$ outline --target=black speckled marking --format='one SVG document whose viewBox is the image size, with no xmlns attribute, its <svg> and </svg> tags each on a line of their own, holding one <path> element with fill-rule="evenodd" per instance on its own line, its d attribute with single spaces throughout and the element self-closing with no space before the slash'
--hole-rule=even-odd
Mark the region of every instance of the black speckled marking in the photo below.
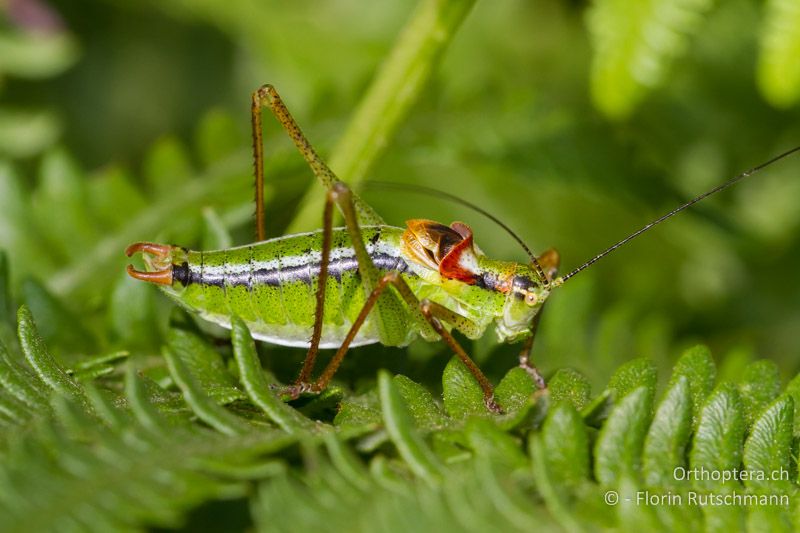
<svg viewBox="0 0 800 533">
<path fill-rule="evenodd" d="M 382 233 L 380 228 L 378 228 L 375 232 L 375 234 L 370 238 L 370 242 L 372 245 L 376 245 L 380 238 Z"/>
</svg>

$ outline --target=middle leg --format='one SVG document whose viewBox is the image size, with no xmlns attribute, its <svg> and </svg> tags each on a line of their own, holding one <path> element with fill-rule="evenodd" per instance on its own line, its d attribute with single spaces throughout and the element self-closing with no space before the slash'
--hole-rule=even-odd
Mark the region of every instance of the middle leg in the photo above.
<svg viewBox="0 0 800 533">
<path fill-rule="evenodd" d="M 332 239 L 333 207 L 333 195 L 328 192 L 323 215 L 323 235 L 318 285 L 315 297 L 315 309 L 313 329 L 309 348 L 301 370 L 294 384 L 299 393 L 307 389 L 312 374 L 319 348 L 324 320 L 324 306 Z"/>
<path fill-rule="evenodd" d="M 323 237 L 318 285 L 315 295 L 315 308 L 313 329 L 308 351 L 301 370 L 294 384 L 286 391 L 291 398 L 295 398 L 304 392 L 318 392 L 324 389 L 356 335 L 374 306 L 378 304 L 376 319 L 382 327 L 380 313 L 398 312 L 396 306 L 393 310 L 382 308 L 379 301 L 384 289 L 394 279 L 391 273 L 382 278 L 367 251 L 363 241 L 353 197 L 348 187 L 340 182 L 335 182 L 330 188 L 327 195 L 323 218 Z M 335 364 L 329 364 L 321 379 L 311 384 L 311 378 L 319 349 L 324 321 L 325 294 L 328 277 L 332 242 L 333 208 L 335 202 L 343 212 L 352 246 L 358 262 L 359 272 L 367 294 L 365 303 L 334 358 Z"/>
<path fill-rule="evenodd" d="M 492 412 L 499 413 L 503 411 L 495 401 L 493 386 L 483 373 L 448 330 L 444 326 L 441 320 L 448 320 L 460 316 L 436 303 L 425 300 L 419 301 L 403 279 L 397 272 L 390 272 L 383 276 L 369 296 L 338 350 L 321 375 L 322 376 L 305 390 L 320 392 L 325 389 L 342 362 L 354 338 L 381 295 L 390 285 L 394 287 L 409 306 L 410 310 L 418 312 L 427 324 L 446 342 L 477 380 L 484 394 L 484 401 L 487 408 Z M 469 322 L 465 317 L 464 321 Z"/>
<path fill-rule="evenodd" d="M 537 387 L 541 390 L 546 388 L 545 380 L 536 367 L 532 362 L 530 357 L 536 335 L 544 306 L 543 305 L 534 318 L 531 327 L 531 334 L 525 342 L 519 356 L 519 366 L 525 370 L 531 377 L 534 381 Z"/>
<path fill-rule="evenodd" d="M 469 356 L 461 345 L 445 327 L 439 317 L 445 310 L 448 314 L 453 312 L 426 299 L 419 302 L 419 307 L 423 315 L 433 328 L 459 358 L 478 382 L 484 394 L 484 403 L 489 410 L 496 413 L 501 413 L 502 410 L 494 398 L 494 390 L 492 385 L 477 365 Z"/>
</svg>

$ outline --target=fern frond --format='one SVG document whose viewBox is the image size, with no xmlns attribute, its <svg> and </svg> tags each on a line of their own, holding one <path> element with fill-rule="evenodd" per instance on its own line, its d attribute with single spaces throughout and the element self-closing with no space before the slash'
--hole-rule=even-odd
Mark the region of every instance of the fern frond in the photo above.
<svg viewBox="0 0 800 533">
<path fill-rule="evenodd" d="M 19 428 L 2 433 L 3 462 L 0 466 L 0 531 L 95 530 L 99 531 L 139 529 L 144 523 L 172 527 L 182 524 L 186 510 L 211 499 L 244 497 L 247 490 L 242 480 L 277 472 L 273 464 L 262 459 L 296 442 L 296 438 L 262 424 L 254 425 L 214 404 L 184 365 L 172 375 L 182 384 L 187 401 L 201 420 L 207 420 L 215 430 L 193 423 L 191 410 L 164 412 L 164 401 L 148 392 L 145 382 L 131 370 L 127 373 L 124 399 L 113 391 L 75 382 L 47 351 L 28 311 L 23 307 L 19 314 L 19 341 L 35 376 L 11 358 L 6 348 L 1 346 L 0 375 L 4 387 L 0 399 L 0 414 L 23 412 L 20 408 L 28 405 L 27 418 L 14 420 Z M 173 354 L 172 362 L 176 367 L 184 364 Z"/>
<path fill-rule="evenodd" d="M 773 365 L 759 361 L 747 366 L 738 383 L 715 383 L 716 371 L 707 348 L 689 349 L 676 364 L 667 389 L 656 403 L 656 368 L 646 359 L 635 359 L 617 370 L 606 389 L 589 402 L 586 379 L 573 371 L 561 371 L 549 391 L 538 391 L 522 369 L 510 370 L 495 391 L 505 415 L 487 413 L 479 385 L 456 357 L 443 373 L 443 403 L 408 378 L 379 373 L 377 390 L 362 396 L 346 395 L 333 424 L 312 421 L 278 399 L 258 363 L 252 339 L 242 321 L 234 320 L 233 351 L 240 375 L 231 374 L 220 353 L 195 334 L 173 329 L 164 348 L 168 377 L 159 385 L 136 374 L 134 361 L 127 361 L 124 375 L 80 382 L 49 353 L 28 310 L 19 310 L 18 336 L 24 360 L 4 347 L 0 348 L 0 455 L 0 529 L 6 531 L 53 530 L 133 530 L 148 526 L 181 527 L 192 509 L 210 501 L 249 500 L 252 520 L 260 530 L 401 530 L 438 531 L 453 524 L 468 532 L 489 529 L 522 530 L 558 526 L 572 530 L 594 526 L 626 528 L 727 527 L 758 522 L 776 527 L 792 522 L 791 506 L 798 504 L 795 410 L 800 380 L 796 380 L 781 394 Z M 763 505 L 694 506 L 678 504 L 655 511 L 641 503 L 642 494 L 655 495 L 765 498 Z M 118 364 L 125 358 L 112 354 L 95 358 L 87 368 Z M 627 503 L 618 507 L 603 502 L 609 492 Z M 252 497 L 248 484 L 258 482 L 258 493 Z M 707 472 L 707 476 L 675 474 L 688 471 Z"/>
<path fill-rule="evenodd" d="M 10 450 L 0 467 L 0 529 L 7 531 L 91 530 L 98 531 L 137 529 L 146 524 L 174 527 L 181 524 L 187 510 L 211 499 L 243 497 L 248 490 L 241 480 L 243 471 L 250 469 L 257 474 L 262 463 L 260 455 L 280 450 L 293 440 L 273 432 L 258 431 L 234 438 L 186 424 L 176 425 L 162 421 L 157 432 L 147 431 L 139 421 L 125 419 L 124 426 L 111 429 L 84 411 L 80 405 L 60 397 L 55 402 L 56 417 L 67 427 L 59 427 L 46 420 L 39 431 L 13 436 L 9 445 Z"/>
<path fill-rule="evenodd" d="M 557 531 L 556 525 L 541 502 L 534 500 L 525 474 L 521 471 L 514 473 L 485 457 L 449 470 L 442 483 L 432 485 L 420 479 L 409 477 L 402 466 L 383 456 L 376 456 L 368 466 L 359 464 L 356 472 L 344 472 L 324 455 L 314 470 L 303 474 L 289 472 L 261 484 L 251 506 L 258 531 L 346 531 L 363 532 L 380 530 L 388 532 L 419 531 L 423 532 L 446 531 Z"/>
</svg>

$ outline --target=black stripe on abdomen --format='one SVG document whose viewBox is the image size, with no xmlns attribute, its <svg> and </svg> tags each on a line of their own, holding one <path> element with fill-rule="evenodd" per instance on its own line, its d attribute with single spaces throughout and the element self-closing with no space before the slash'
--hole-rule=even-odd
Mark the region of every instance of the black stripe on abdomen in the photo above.
<svg viewBox="0 0 800 533">
<path fill-rule="evenodd" d="M 320 271 L 320 263 L 316 261 L 313 265 L 303 264 L 290 267 L 266 269 L 247 269 L 241 272 L 234 274 L 205 270 L 202 274 L 185 264 L 173 266 L 173 279 L 185 285 L 200 283 L 217 287 L 230 286 L 246 286 L 250 288 L 254 286 L 279 286 L 283 283 L 298 281 L 311 284 L 313 278 L 318 278 Z M 379 254 L 371 256 L 374 265 L 380 270 L 403 273 L 410 272 L 408 265 L 401 257 L 387 254 Z M 340 281 L 344 273 L 357 270 L 358 266 L 356 257 L 344 257 L 329 261 L 328 275 Z"/>
</svg>

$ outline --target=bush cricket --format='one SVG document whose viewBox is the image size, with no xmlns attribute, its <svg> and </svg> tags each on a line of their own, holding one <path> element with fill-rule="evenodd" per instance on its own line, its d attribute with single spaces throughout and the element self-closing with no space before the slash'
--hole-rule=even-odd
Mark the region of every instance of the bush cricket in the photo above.
<svg viewBox="0 0 800 533">
<path fill-rule="evenodd" d="M 487 409 L 499 413 L 492 385 L 451 333 L 453 329 L 472 339 L 479 338 L 492 324 L 501 342 L 523 342 L 519 363 L 542 389 L 546 384 L 529 358 L 542 310 L 550 292 L 610 253 L 679 212 L 800 150 L 798 146 L 746 171 L 657 218 L 564 275 L 558 277 L 559 255 L 553 248 L 537 256 L 503 224 L 529 255 L 529 264 L 488 258 L 473 242 L 472 229 L 461 221 L 446 225 L 426 219 L 408 220 L 405 229 L 388 225 L 364 201 L 339 180 L 313 148 L 272 86 L 266 85 L 253 92 L 251 109 L 256 190 L 256 243 L 223 250 L 195 251 L 178 246 L 139 242 L 127 247 L 126 255 L 142 252 L 146 268 L 143 272 L 129 265 L 128 272 L 134 278 L 160 285 L 169 296 L 204 319 L 229 328 L 234 313 L 246 322 L 254 338 L 277 344 L 308 348 L 307 355 L 295 383 L 284 391 L 291 398 L 324 391 L 350 347 L 374 343 L 403 347 L 418 336 L 427 341 L 443 340 L 472 373 L 482 388 Z M 265 106 L 276 117 L 327 192 L 321 230 L 265 240 L 265 229 L 262 113 Z M 319 348 L 338 348 L 334 356 L 316 380 L 312 376 Z M 343 213 L 345 227 L 333 227 L 334 205 Z"/>
</svg>

